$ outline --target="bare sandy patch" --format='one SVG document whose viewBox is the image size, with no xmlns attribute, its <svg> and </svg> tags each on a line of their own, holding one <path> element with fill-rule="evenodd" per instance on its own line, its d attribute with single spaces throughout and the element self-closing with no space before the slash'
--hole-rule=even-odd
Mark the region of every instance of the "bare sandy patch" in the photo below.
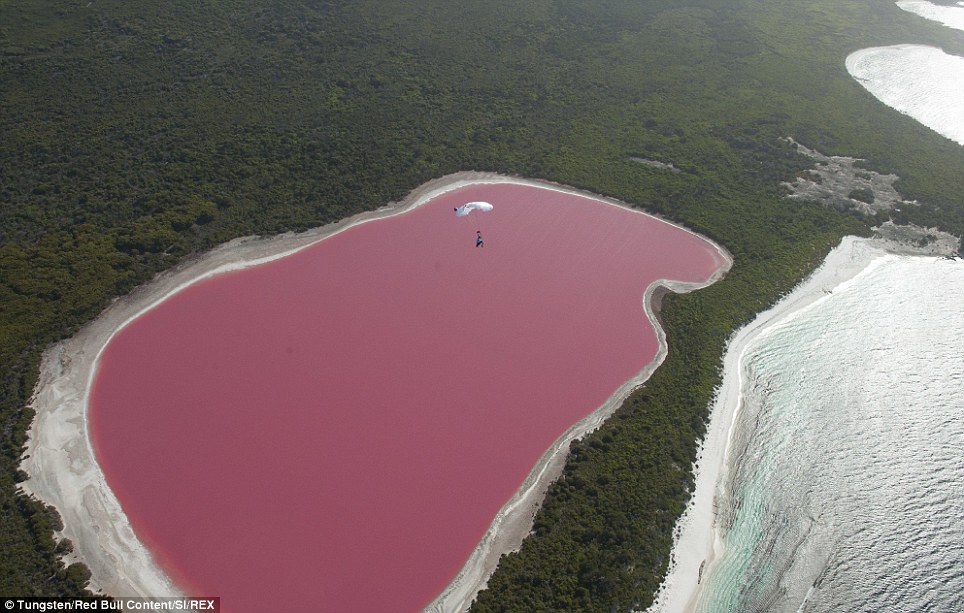
<svg viewBox="0 0 964 613">
<path fill-rule="evenodd" d="M 810 149 L 788 137 L 787 141 L 796 147 L 798 151 L 815 161 L 815 167 L 807 172 L 809 176 L 796 178 L 793 183 L 782 183 L 792 192 L 788 197 L 792 199 L 818 201 L 843 211 L 854 210 L 866 215 L 871 215 L 881 210 L 899 209 L 899 205 L 916 206 L 916 202 L 903 200 L 894 186 L 899 177 L 893 174 L 882 174 L 858 167 L 858 164 L 866 160 L 844 156 L 827 156 L 815 150 Z"/>
</svg>

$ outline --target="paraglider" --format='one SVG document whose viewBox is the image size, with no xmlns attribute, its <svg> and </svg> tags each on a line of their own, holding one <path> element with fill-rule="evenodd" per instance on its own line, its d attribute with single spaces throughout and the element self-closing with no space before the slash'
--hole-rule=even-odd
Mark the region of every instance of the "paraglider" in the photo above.
<svg viewBox="0 0 964 613">
<path fill-rule="evenodd" d="M 493 205 L 486 202 L 479 201 L 477 202 L 470 202 L 454 209 L 457 216 L 462 217 L 468 216 L 473 211 L 488 212 L 493 210 Z"/>
<path fill-rule="evenodd" d="M 483 212 L 491 212 L 495 207 L 490 203 L 479 201 L 475 201 L 466 203 L 454 209 L 457 217 L 466 217 L 474 211 Z M 477 230 L 475 246 L 478 247 L 484 247 L 484 241 L 481 234 L 481 230 Z"/>
</svg>

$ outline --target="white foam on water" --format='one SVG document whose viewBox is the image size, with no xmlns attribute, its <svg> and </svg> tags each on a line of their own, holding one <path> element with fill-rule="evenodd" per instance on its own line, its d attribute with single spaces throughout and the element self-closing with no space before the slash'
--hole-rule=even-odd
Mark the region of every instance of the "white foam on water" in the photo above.
<svg viewBox="0 0 964 613">
<path fill-rule="evenodd" d="M 861 49 L 849 55 L 844 63 L 851 76 L 880 101 L 952 140 L 964 146 L 964 57 L 948 54 L 934 47 L 912 44 L 890 46 Z"/>
<path fill-rule="evenodd" d="M 935 4 L 926 0 L 899 0 L 896 4 L 901 9 L 915 14 L 922 17 L 942 24 L 955 29 L 964 30 L 964 2 L 958 2 L 956 6 L 951 6 Z"/>
<path fill-rule="evenodd" d="M 890 255 L 881 257 L 850 282 L 832 289 L 833 293 L 777 323 L 748 346 L 744 356 L 743 405 L 733 428 L 732 447 L 718 505 L 724 553 L 707 578 L 698 611 L 953 611 L 964 591 L 964 542 L 960 537 L 960 509 L 964 507 L 964 366 L 964 261 Z"/>
</svg>

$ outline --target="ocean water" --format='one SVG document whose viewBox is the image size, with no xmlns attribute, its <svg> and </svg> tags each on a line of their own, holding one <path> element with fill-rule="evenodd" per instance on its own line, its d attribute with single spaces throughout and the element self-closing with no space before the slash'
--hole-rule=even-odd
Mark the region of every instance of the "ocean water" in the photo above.
<svg viewBox="0 0 964 613">
<path fill-rule="evenodd" d="M 901 44 L 857 50 L 846 58 L 845 65 L 852 77 L 880 101 L 955 142 L 964 145 L 964 57 L 947 53 L 943 50 L 911 41 Z M 951 5 L 937 4 L 924 0 L 898 0 L 897 6 L 911 14 L 930 20 L 952 29 L 964 30 L 964 1 Z"/>
<path fill-rule="evenodd" d="M 901 44 L 884 47 L 862 49 L 851 54 L 845 62 L 848 72 L 866 89 L 883 103 L 907 115 L 953 141 L 964 144 L 964 57 L 949 54 L 938 48 L 915 44 Z"/>
<path fill-rule="evenodd" d="M 744 402 L 734 423 L 729 458 L 721 480 L 717 510 L 724 552 L 704 579 L 704 594 L 696 610 L 705 613 L 768 611 L 831 612 L 952 612 L 964 610 L 964 307 L 964 260 L 886 255 L 815 303 L 784 318 L 750 344 L 744 356 Z"/>
<path fill-rule="evenodd" d="M 899 0 L 895 3 L 901 9 L 918 15 L 927 19 L 938 22 L 946 26 L 961 30 L 964 30 L 964 2 L 959 2 L 950 5 L 946 4 L 937 4 L 924 0 Z"/>
</svg>

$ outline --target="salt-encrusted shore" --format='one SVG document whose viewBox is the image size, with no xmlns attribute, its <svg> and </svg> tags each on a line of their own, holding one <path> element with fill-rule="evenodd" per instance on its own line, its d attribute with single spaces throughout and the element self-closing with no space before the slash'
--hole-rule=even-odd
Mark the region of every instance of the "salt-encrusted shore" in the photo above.
<svg viewBox="0 0 964 613">
<path fill-rule="evenodd" d="M 716 520 L 716 502 L 721 493 L 718 488 L 725 482 L 732 428 L 741 406 L 744 375 L 743 359 L 749 345 L 783 319 L 820 301 L 829 299 L 833 291 L 869 267 L 876 260 L 888 254 L 919 255 L 953 255 L 960 249 L 960 239 L 935 230 L 898 226 L 888 223 L 877 229 L 878 236 L 871 239 L 846 236 L 814 273 L 777 304 L 731 336 L 723 360 L 723 381 L 711 408 L 710 422 L 695 465 L 696 486 L 688 507 L 677 524 L 670 569 L 647 613 L 675 613 L 695 611 L 704 586 L 702 582 L 722 553 L 722 543 Z"/>
<path fill-rule="evenodd" d="M 464 172 L 443 177 L 420 186 L 400 202 L 307 232 L 266 238 L 250 237 L 237 239 L 171 269 L 114 303 L 73 337 L 46 349 L 32 403 L 36 416 L 30 428 L 26 453 L 21 466 L 30 477 L 22 485 L 23 490 L 56 507 L 64 519 L 64 528 L 57 536 L 71 539 L 75 549 L 64 562 L 82 561 L 91 569 L 90 589 L 114 596 L 143 596 L 158 597 L 180 595 L 178 587 L 156 564 L 147 548 L 138 540 L 97 464 L 87 426 L 87 400 L 102 351 L 117 332 L 169 297 L 195 283 L 224 272 L 251 267 L 290 255 L 351 226 L 408 211 L 443 193 L 471 184 L 508 182 L 550 188 L 586 196 L 615 206 L 626 206 L 614 200 L 549 183 L 502 176 L 489 173 Z M 690 291 L 715 282 L 728 271 L 733 260 L 721 247 L 715 245 L 721 266 L 705 284 L 686 284 L 660 280 L 649 287 L 642 298 L 645 312 L 656 328 L 660 347 L 657 357 L 592 414 L 573 426 L 547 450 L 514 497 L 500 510 L 483 539 L 450 586 L 428 607 L 432 611 L 452 611 L 466 608 L 490 576 L 502 554 L 517 549 L 531 529 L 533 517 L 550 483 L 560 474 L 571 441 L 598 427 L 636 387 L 645 381 L 666 355 L 665 335 L 656 322 L 655 310 L 664 288 L 676 292 Z"/>
</svg>

